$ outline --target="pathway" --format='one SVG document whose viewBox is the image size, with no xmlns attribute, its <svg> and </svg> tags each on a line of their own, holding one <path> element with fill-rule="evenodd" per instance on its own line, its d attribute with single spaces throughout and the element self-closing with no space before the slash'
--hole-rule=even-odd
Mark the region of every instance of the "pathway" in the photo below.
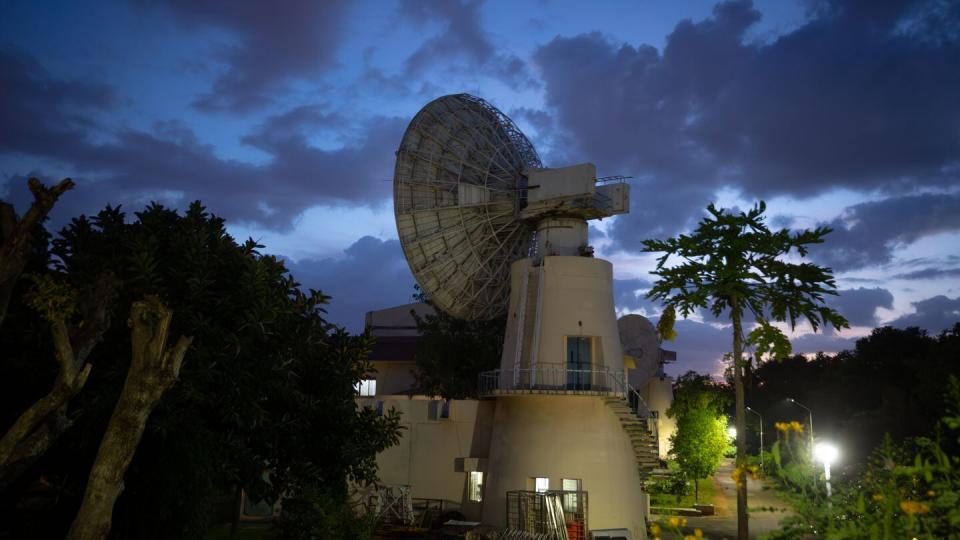
<svg viewBox="0 0 960 540">
<path fill-rule="evenodd" d="M 733 468 L 733 459 L 726 459 L 712 479 L 716 488 L 714 503 L 716 511 L 715 516 L 695 517 L 687 517 L 687 528 L 691 531 L 695 528 L 700 528 L 709 540 L 736 539 L 737 535 L 736 500 L 736 487 L 731 475 Z M 792 508 L 786 503 L 777 497 L 772 487 L 767 482 L 750 479 L 747 484 L 749 516 L 749 530 L 751 539 L 779 529 L 780 520 L 793 513 Z"/>
</svg>

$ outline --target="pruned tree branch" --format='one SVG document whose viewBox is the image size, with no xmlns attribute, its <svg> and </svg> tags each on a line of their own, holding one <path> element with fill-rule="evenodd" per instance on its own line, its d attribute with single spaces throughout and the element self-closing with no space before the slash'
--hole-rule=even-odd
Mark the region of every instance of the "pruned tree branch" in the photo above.
<svg viewBox="0 0 960 540">
<path fill-rule="evenodd" d="M 0 201 L 0 231 L 2 235 L 0 247 L 0 325 L 2 325 L 16 281 L 25 267 L 30 247 L 32 230 L 43 221 L 61 195 L 76 186 L 71 179 L 67 178 L 51 188 L 46 187 L 37 178 L 29 178 L 28 186 L 35 199 L 22 218 L 18 219 L 12 205 Z"/>
<path fill-rule="evenodd" d="M 175 345 L 167 347 L 168 334 L 173 312 L 155 296 L 147 296 L 144 300 L 135 302 L 132 307 L 129 323 L 131 327 L 132 353 L 131 365 L 121 394 L 110 420 L 92 469 L 80 509 L 67 535 L 67 539 L 105 539 L 110 531 L 114 504 L 124 488 L 123 479 L 141 439 L 149 416 L 167 390 L 177 381 L 186 351 L 193 339 L 181 336 Z"/>
<path fill-rule="evenodd" d="M 0 490 L 10 484 L 37 458 L 45 453 L 49 448 L 71 424 L 66 414 L 69 401 L 83 388 L 90 373 L 91 365 L 86 363 L 86 359 L 109 327 L 112 308 L 119 284 L 113 274 L 100 275 L 92 287 L 80 295 L 70 286 L 48 277 L 33 278 L 37 285 L 28 297 L 28 303 L 49 322 L 58 369 L 53 387 L 49 393 L 31 406 L 17 419 L 0 440 Z M 68 321 L 78 307 L 78 295 L 81 322 L 71 330 Z"/>
</svg>

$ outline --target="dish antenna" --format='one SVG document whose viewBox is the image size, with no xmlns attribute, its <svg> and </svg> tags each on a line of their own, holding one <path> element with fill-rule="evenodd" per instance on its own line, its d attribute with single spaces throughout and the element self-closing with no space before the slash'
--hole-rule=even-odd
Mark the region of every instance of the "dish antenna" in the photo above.
<svg viewBox="0 0 960 540">
<path fill-rule="evenodd" d="M 592 255 L 592 250 L 587 244 L 586 220 L 628 212 L 628 188 L 618 176 L 613 183 L 597 178 L 592 163 L 554 169 L 544 168 L 533 145 L 507 116 L 481 98 L 466 94 L 442 96 L 423 107 L 410 122 L 398 149 L 394 178 L 394 206 L 400 243 L 416 281 L 435 306 L 456 317 L 471 320 L 487 320 L 506 313 L 510 296 L 511 262 L 537 255 Z"/>
<path fill-rule="evenodd" d="M 509 296 L 510 262 L 528 255 L 533 229 L 518 217 L 526 195 L 526 170 L 542 168 L 542 164 L 533 146 L 509 118 L 484 100 L 467 94 L 442 96 L 423 107 L 408 126 L 398 150 L 394 178 L 394 204 L 399 240 L 414 277 L 424 292 L 438 308 L 456 317 L 472 320 L 490 319 L 505 313 Z"/>
<path fill-rule="evenodd" d="M 631 370 L 631 380 L 644 382 L 658 374 L 661 364 L 660 344 L 657 332 L 653 324 L 645 317 L 635 314 L 629 314 L 618 319 L 617 324 L 624 354 L 632 356 L 636 361 L 635 372 Z"/>
<path fill-rule="evenodd" d="M 633 434 L 646 416 L 635 416 L 632 403 L 641 401 L 626 382 L 613 297 L 612 263 L 594 257 L 588 242 L 588 220 L 626 213 L 629 209 L 629 185 L 620 178 L 597 178 L 593 163 L 545 169 L 530 142 L 508 118 L 486 101 L 466 94 L 443 96 L 427 104 L 411 121 L 398 149 L 394 181 L 394 204 L 400 243 L 417 282 L 436 307 L 458 318 L 480 320 L 507 314 L 500 369 L 479 374 L 478 394 L 495 398 L 488 459 L 483 522 L 504 523 L 507 492 L 525 489 L 532 470 L 547 478 L 580 478 L 599 509 L 590 519 L 604 529 L 625 524 L 639 536 L 645 523 L 634 510 L 642 505 L 641 470 L 648 470 L 646 439 Z M 583 437 L 584 425 L 591 426 L 591 437 Z M 623 475 L 634 467 L 638 475 Z"/>
</svg>

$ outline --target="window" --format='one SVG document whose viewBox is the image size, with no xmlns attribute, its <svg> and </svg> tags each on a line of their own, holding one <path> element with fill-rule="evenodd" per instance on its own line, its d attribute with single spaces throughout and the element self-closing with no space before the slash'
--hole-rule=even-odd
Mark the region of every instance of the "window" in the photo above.
<svg viewBox="0 0 960 540">
<path fill-rule="evenodd" d="M 363 396 L 376 396 L 376 379 L 364 379 L 356 384 L 355 388 L 358 395 Z"/>
<path fill-rule="evenodd" d="M 549 478 L 536 477 L 534 480 L 534 487 L 536 492 L 545 492 L 549 490 Z"/>
<path fill-rule="evenodd" d="M 572 512 L 570 513 L 581 511 L 579 508 L 579 493 L 581 490 L 581 479 L 562 479 L 563 501 L 564 512 Z"/>
<path fill-rule="evenodd" d="M 470 501 L 478 502 L 482 501 L 483 472 L 474 471 L 470 471 L 468 479 L 468 496 Z"/>
</svg>

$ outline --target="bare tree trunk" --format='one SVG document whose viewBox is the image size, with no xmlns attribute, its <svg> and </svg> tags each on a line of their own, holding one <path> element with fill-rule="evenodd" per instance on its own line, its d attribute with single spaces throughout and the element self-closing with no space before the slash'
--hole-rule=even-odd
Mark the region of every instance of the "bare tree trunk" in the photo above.
<svg viewBox="0 0 960 540">
<path fill-rule="evenodd" d="M 73 311 L 71 306 L 50 301 L 39 291 L 31 302 L 50 323 L 56 358 L 59 368 L 53 387 L 49 393 L 21 414 L 0 440 L 0 489 L 5 488 L 27 469 L 33 461 L 44 453 L 71 424 L 66 414 L 68 403 L 84 386 L 91 368 L 86 359 L 109 327 L 111 309 L 118 285 L 115 278 L 108 274 L 98 278 L 96 283 L 82 295 L 80 302 L 82 321 L 71 334 L 66 321 Z M 46 293 L 56 295 L 71 289 L 65 285 L 58 285 L 57 289 Z"/>
<path fill-rule="evenodd" d="M 36 427 L 77 393 L 85 383 L 90 371 L 89 363 L 80 370 L 75 365 L 73 352 L 70 345 L 65 323 L 61 319 L 51 323 L 53 337 L 56 350 L 56 355 L 60 368 L 53 389 L 47 395 L 25 411 L 15 422 L 0 441 L 0 469 L 4 468 L 9 462 L 17 446 L 31 435 Z"/>
<path fill-rule="evenodd" d="M 148 296 L 142 301 L 135 302 L 131 308 L 130 324 L 132 328 L 132 356 L 131 365 L 122 391 L 109 423 L 95 460 L 80 509 L 67 535 L 70 540 L 105 539 L 110 531 L 114 504 L 124 488 L 123 478 L 139 444 L 149 416 L 164 394 L 177 380 L 185 353 L 193 338 L 181 337 L 171 349 L 166 345 L 172 313 L 156 296 Z"/>
<path fill-rule="evenodd" d="M 15 284 L 26 263 L 34 227 L 43 221 L 61 194 L 74 187 L 73 180 L 66 178 L 52 188 L 48 188 L 35 178 L 29 178 L 28 186 L 35 200 L 22 219 L 18 219 L 12 206 L 4 202 L 0 202 L 0 231 L 2 242 L 0 246 L 0 325 L 2 325 Z"/>
<path fill-rule="evenodd" d="M 736 400 L 735 405 L 736 446 L 736 469 L 738 473 L 736 479 L 738 540 L 745 540 L 749 539 L 748 528 L 747 499 L 747 476 L 746 472 L 747 464 L 746 441 L 745 400 L 743 377 L 741 312 L 736 297 L 731 300 L 731 312 L 734 336 L 733 345 L 733 356 Z"/>
</svg>

